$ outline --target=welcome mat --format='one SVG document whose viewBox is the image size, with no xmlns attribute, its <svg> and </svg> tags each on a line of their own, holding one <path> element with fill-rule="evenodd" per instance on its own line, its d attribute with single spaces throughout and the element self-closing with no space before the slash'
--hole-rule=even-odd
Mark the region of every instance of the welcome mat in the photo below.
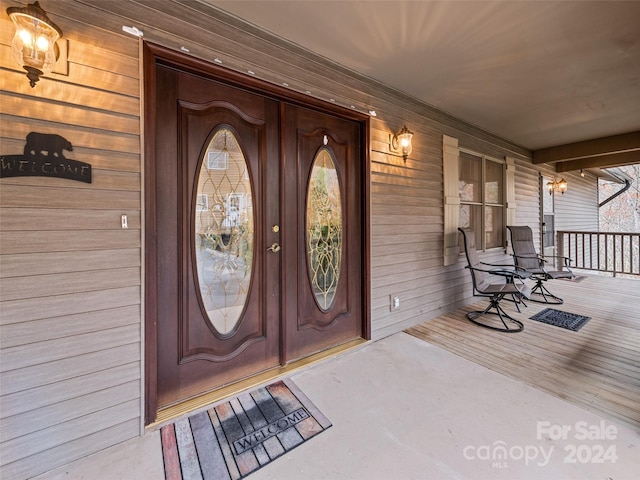
<svg viewBox="0 0 640 480">
<path fill-rule="evenodd" d="M 161 439 L 165 470 L 165 479 L 170 480 L 232 480 L 241 479 L 330 427 L 331 423 L 289 378 L 244 394 L 210 409 L 161 428 Z"/>
<path fill-rule="evenodd" d="M 562 328 L 574 331 L 578 331 L 592 317 L 588 317 L 558 310 L 550 308 L 547 308 L 530 317 L 530 319 Z"/>
</svg>

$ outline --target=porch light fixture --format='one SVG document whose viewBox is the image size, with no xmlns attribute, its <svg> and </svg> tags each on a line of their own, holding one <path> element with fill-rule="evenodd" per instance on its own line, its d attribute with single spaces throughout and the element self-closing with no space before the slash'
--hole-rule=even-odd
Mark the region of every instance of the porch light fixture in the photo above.
<svg viewBox="0 0 640 480">
<path fill-rule="evenodd" d="M 41 75 L 52 71 L 59 56 L 59 49 L 56 42 L 63 35 L 61 30 L 48 17 L 37 1 L 24 7 L 7 7 L 7 13 L 15 25 L 16 31 L 12 43 L 12 52 L 15 59 L 27 72 L 31 87 L 35 86 Z"/>
<path fill-rule="evenodd" d="M 407 129 L 406 124 L 399 133 L 393 136 L 391 143 L 392 149 L 400 152 L 405 163 L 412 150 L 412 141 L 413 133 Z"/>
<path fill-rule="evenodd" d="M 568 187 L 568 185 L 567 181 L 563 178 L 560 180 L 555 180 L 547 182 L 546 186 L 549 193 L 550 195 L 554 192 L 559 192 L 563 194 L 567 191 Z"/>
</svg>

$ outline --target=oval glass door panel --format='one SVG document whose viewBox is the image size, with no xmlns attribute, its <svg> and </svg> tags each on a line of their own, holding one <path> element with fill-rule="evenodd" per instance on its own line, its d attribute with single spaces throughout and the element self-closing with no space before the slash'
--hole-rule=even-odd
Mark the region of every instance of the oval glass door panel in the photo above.
<svg viewBox="0 0 640 480">
<path fill-rule="evenodd" d="M 247 299 L 251 277 L 254 237 L 253 210 L 250 179 L 247 164 L 234 133 L 230 129 L 222 128 L 215 133 L 204 154 L 200 168 L 194 207 L 195 215 L 194 251 L 201 304 L 214 330 L 224 336 L 232 333 L 238 324 Z"/>
<path fill-rule="evenodd" d="M 308 186 L 306 212 L 306 242 L 309 278 L 310 284 L 316 300 L 320 308 L 325 311 L 330 309 L 334 300 L 339 280 L 342 255 L 342 242 L 343 232 L 340 187 L 336 167 L 332 153 L 326 146 L 319 150 L 314 160 Z"/>
</svg>

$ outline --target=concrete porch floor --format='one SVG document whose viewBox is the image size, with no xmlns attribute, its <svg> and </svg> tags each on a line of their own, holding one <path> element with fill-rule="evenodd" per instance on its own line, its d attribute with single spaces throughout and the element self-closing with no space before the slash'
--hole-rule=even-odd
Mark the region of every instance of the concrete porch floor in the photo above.
<svg viewBox="0 0 640 480">
<path fill-rule="evenodd" d="M 474 479 L 596 479 L 631 480 L 640 472 L 640 432 L 604 420 L 599 416 L 517 381 L 478 365 L 404 333 L 400 333 L 312 366 L 290 377 L 333 423 L 331 428 L 247 477 L 253 480 L 280 479 Z M 80 479 L 103 480 L 164 479 L 159 432 L 155 431 L 34 478 L 41 480 Z"/>
</svg>

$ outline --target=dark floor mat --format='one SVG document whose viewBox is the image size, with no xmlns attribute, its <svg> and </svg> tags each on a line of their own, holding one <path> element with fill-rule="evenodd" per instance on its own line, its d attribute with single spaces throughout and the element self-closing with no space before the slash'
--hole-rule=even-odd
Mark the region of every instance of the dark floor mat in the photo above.
<svg viewBox="0 0 640 480">
<path fill-rule="evenodd" d="M 530 319 L 569 330 L 577 331 L 585 325 L 588 320 L 592 317 L 588 317 L 558 310 L 550 308 L 547 308 L 530 317 Z"/>
<path fill-rule="evenodd" d="M 228 479 L 232 480 L 241 479 L 330 427 L 331 423 L 289 378 L 240 395 L 208 410 L 162 427 L 161 434 L 166 480 L 201 478 L 208 480 Z"/>
</svg>

